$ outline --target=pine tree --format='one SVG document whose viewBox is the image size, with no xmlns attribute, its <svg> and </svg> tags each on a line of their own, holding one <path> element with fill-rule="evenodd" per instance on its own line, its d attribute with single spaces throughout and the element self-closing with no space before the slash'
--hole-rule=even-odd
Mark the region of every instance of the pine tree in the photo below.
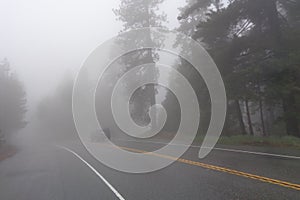
<svg viewBox="0 0 300 200">
<path fill-rule="evenodd" d="M 118 9 L 114 9 L 114 12 L 117 17 L 117 19 L 123 22 L 123 31 L 127 31 L 139 28 L 152 27 L 162 27 L 166 19 L 166 15 L 164 13 L 160 13 L 158 9 L 158 5 L 164 1 L 162 0 L 122 0 L 120 5 Z M 147 85 L 138 89 L 135 93 L 130 103 L 131 105 L 131 113 L 135 121 L 143 125 L 147 124 L 151 121 L 147 113 L 150 106 L 154 105 L 157 102 L 155 97 L 157 92 L 155 85 Z M 154 63 L 158 59 L 158 55 L 156 51 L 152 49 L 143 49 L 145 50 L 140 50 L 123 57 L 122 57 L 121 61 L 124 66 L 125 64 L 125 72 L 133 67 L 143 64 L 148 63 Z M 140 38 L 134 37 L 129 37 L 120 39 L 120 45 L 127 46 L 135 44 L 139 44 L 141 46 L 145 46 L 142 44 L 153 43 L 159 45 L 160 39 L 153 36 L 149 33 L 144 35 Z M 156 70 L 152 76 L 158 77 L 158 70 Z M 156 120 L 154 119 L 153 124 Z"/>
<path fill-rule="evenodd" d="M 241 102 L 252 102 L 258 105 L 261 121 L 260 123 L 263 134 L 266 136 L 264 111 L 266 106 L 269 107 L 281 105 L 284 113 L 283 118 L 285 121 L 287 134 L 300 137 L 299 128 L 299 93 L 297 89 L 299 86 L 299 59 L 295 57 L 299 56 L 299 14 L 298 10 L 300 1 L 269 0 L 232 0 L 226 3 L 225 1 L 205 1 L 206 5 L 200 0 L 187 5 L 179 18 L 182 22 L 181 29 L 185 29 L 183 25 L 192 21 L 189 17 L 199 16 L 196 25 L 192 27 L 193 31 L 191 36 L 203 42 L 219 67 L 224 79 L 229 99 L 229 103 L 235 101 L 237 105 Z M 245 129 L 243 124 L 243 120 L 239 119 L 241 129 Z M 239 109 L 237 109 L 237 116 L 241 117 Z"/>
</svg>

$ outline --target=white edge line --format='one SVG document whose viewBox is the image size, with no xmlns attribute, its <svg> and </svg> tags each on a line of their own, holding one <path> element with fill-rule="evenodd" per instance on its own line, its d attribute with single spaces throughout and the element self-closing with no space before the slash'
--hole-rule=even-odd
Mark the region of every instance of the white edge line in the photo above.
<svg viewBox="0 0 300 200">
<path fill-rule="evenodd" d="M 261 152 L 245 151 L 246 150 L 232 149 L 220 148 L 214 147 L 213 150 L 226 151 L 230 152 L 243 153 L 259 155 L 268 156 L 278 157 L 285 158 L 296 159 L 300 159 L 300 157 L 296 156 L 288 155 L 276 154 Z M 145 141 L 127 140 L 119 139 L 117 140 L 133 142 L 147 143 L 162 144 L 167 145 L 168 143 L 153 141 Z M 208 147 L 203 147 L 195 145 L 190 145 L 190 147 L 197 148 L 210 148 Z M 174 145 L 182 146 L 186 146 L 188 145 L 180 144 L 171 144 Z"/>
<path fill-rule="evenodd" d="M 70 152 L 71 153 L 81 160 L 84 163 L 101 179 L 111 190 L 120 200 L 125 200 L 125 198 L 110 184 L 101 174 L 86 161 L 76 153 L 75 152 L 71 150 L 66 147 L 62 146 L 56 146 Z"/>
<path fill-rule="evenodd" d="M 241 153 L 245 153 L 259 155 L 271 156 L 276 157 L 288 158 L 295 159 L 300 159 L 300 157 L 288 155 L 275 154 L 262 152 L 255 152 L 242 150 L 232 149 L 216 148 L 213 149 L 224 151 L 234 152 Z M 204 147 L 202 148 L 206 148 L 208 147 Z"/>
</svg>

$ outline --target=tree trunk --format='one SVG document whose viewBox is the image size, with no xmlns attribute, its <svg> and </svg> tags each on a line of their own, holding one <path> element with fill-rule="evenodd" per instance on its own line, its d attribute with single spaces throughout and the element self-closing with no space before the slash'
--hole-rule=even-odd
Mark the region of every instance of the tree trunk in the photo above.
<svg viewBox="0 0 300 200">
<path fill-rule="evenodd" d="M 272 35 L 274 38 L 274 42 L 276 49 L 279 53 L 279 57 L 281 56 L 285 56 L 286 52 L 282 52 L 282 45 L 283 43 L 281 30 L 280 25 L 279 13 L 277 7 L 276 2 L 278 1 L 274 0 L 266 0 L 267 3 L 266 8 L 268 12 L 268 17 L 270 28 L 271 37 Z M 286 130 L 288 135 L 292 135 L 298 137 L 300 137 L 298 122 L 297 115 L 297 109 L 296 102 L 294 94 L 291 91 L 289 94 L 284 97 L 283 98 L 283 107 L 286 124 Z"/>
<path fill-rule="evenodd" d="M 147 98 L 151 106 L 156 104 L 156 89 L 154 84 L 151 84 L 146 87 L 146 94 L 148 98 Z M 151 63 L 155 63 L 154 60 L 153 55 L 153 51 L 152 49 L 148 49 L 148 53 L 145 60 L 147 64 Z M 147 14 L 146 20 L 147 18 L 145 26 L 146 28 L 151 26 L 150 19 L 151 21 L 151 17 L 149 12 L 150 2 L 149 0 L 149 4 L 146 7 L 146 16 Z M 152 119 L 151 125 L 152 123 L 152 129 L 156 129 L 157 123 L 157 113 L 155 113 Z M 150 31 L 149 31 L 145 39 L 148 40 L 149 44 L 153 42 Z M 157 80 L 158 73 L 157 69 L 156 71 L 155 69 L 153 74 L 149 74 L 149 76 L 154 76 Z"/>
<path fill-rule="evenodd" d="M 249 128 L 249 132 L 251 136 L 252 135 L 253 137 L 254 133 L 252 123 L 250 112 L 249 110 L 248 99 L 246 99 L 245 102 L 247 116 Z"/>
<path fill-rule="evenodd" d="M 261 124 L 263 136 L 267 136 L 265 128 L 264 116 L 263 111 L 263 105 L 261 97 L 259 99 L 259 108 L 260 112 Z"/>
<path fill-rule="evenodd" d="M 290 93 L 287 97 L 283 99 L 283 107 L 285 119 L 286 125 L 286 130 L 287 134 L 293 136 L 300 137 L 300 133 L 298 123 L 297 115 L 296 102 L 294 94 Z"/>
<path fill-rule="evenodd" d="M 266 132 L 264 119 L 263 106 L 262 94 L 260 80 L 259 78 L 257 82 L 258 83 L 258 87 L 259 103 L 259 107 L 260 115 L 261 125 L 263 136 L 267 136 L 267 133 Z"/>
<path fill-rule="evenodd" d="M 245 128 L 245 124 L 244 123 L 242 114 L 240 106 L 239 101 L 237 98 L 235 101 L 237 114 L 238 118 L 241 131 L 242 134 L 245 135 L 247 133 Z"/>
</svg>

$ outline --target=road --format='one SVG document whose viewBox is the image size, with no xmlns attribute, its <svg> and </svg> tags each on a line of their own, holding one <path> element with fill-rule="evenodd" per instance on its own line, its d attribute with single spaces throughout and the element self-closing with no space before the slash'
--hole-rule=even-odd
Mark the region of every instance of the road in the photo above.
<svg viewBox="0 0 300 200">
<path fill-rule="evenodd" d="M 109 168 L 94 159 L 79 142 L 68 142 L 59 146 L 47 144 L 37 144 L 23 147 L 16 155 L 0 162 L 0 200 L 65 200 L 124 199 L 128 200 L 155 199 L 180 199 L 239 200 L 262 199 L 295 200 L 300 199 L 300 159 L 223 150 L 219 149 L 214 150 L 204 159 L 197 159 L 198 147 L 191 147 L 180 159 L 164 169 L 145 174 L 131 174 L 119 172 Z M 162 143 L 127 141 L 118 141 L 119 145 L 128 147 L 132 150 L 149 150 L 161 147 Z"/>
</svg>

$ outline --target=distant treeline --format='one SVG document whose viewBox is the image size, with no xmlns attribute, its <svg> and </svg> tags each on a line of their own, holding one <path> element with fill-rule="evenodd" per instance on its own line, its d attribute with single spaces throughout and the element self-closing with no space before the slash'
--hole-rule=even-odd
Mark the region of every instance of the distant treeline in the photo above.
<svg viewBox="0 0 300 200">
<path fill-rule="evenodd" d="M 26 94 L 23 87 L 22 83 L 18 79 L 15 73 L 12 73 L 7 59 L 4 59 L 0 64 L 0 139 L 0 143 L 5 142 L 11 138 L 11 134 L 15 133 L 26 125 L 26 121 L 24 120 L 26 111 L 27 111 L 26 106 Z"/>
</svg>

